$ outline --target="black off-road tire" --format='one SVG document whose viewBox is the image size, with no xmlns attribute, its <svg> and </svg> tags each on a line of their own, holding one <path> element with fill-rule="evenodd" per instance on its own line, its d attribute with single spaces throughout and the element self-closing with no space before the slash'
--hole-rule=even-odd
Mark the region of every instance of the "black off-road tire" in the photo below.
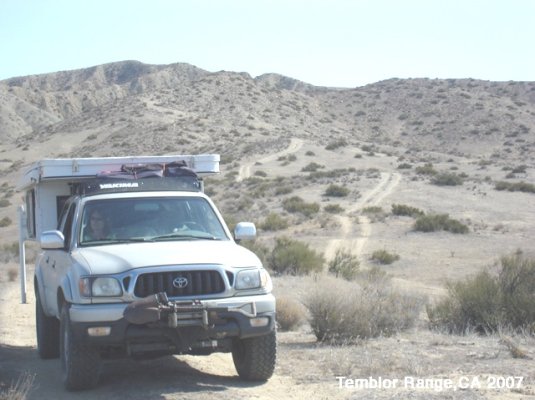
<svg viewBox="0 0 535 400">
<path fill-rule="evenodd" d="M 60 349 L 60 324 L 58 319 L 54 316 L 50 317 L 46 315 L 43 309 L 38 290 L 37 289 L 35 294 L 36 298 L 36 304 L 35 308 L 36 314 L 36 326 L 37 348 L 40 359 L 55 359 L 59 357 Z"/>
<path fill-rule="evenodd" d="M 69 304 L 64 304 L 61 311 L 60 330 L 60 357 L 63 382 L 67 390 L 73 391 L 93 388 L 97 385 L 100 373 L 101 362 L 99 354 L 97 350 L 81 342 L 73 334 L 69 314 Z"/>
<path fill-rule="evenodd" d="M 250 381 L 265 381 L 273 375 L 276 359 L 276 332 L 274 331 L 266 335 L 257 337 L 242 339 L 235 339 L 233 343 L 232 353 L 234 364 L 240 378 Z"/>
</svg>

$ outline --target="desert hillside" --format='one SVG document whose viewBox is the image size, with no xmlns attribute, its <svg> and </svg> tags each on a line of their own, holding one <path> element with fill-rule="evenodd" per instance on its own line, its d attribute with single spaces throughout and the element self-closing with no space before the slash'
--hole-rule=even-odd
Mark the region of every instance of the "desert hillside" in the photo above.
<svg viewBox="0 0 535 400">
<path fill-rule="evenodd" d="M 16 260 L 17 210 L 21 195 L 14 190 L 23 167 L 40 158 L 213 153 L 222 154 L 221 175 L 206 179 L 206 190 L 220 208 L 229 225 L 245 220 L 256 222 L 260 235 L 251 247 L 274 273 L 274 294 L 305 305 L 311 288 L 335 278 L 326 272 L 340 253 L 349 257 L 362 272 L 386 273 L 393 287 L 416 302 L 412 326 L 401 334 L 335 347 L 318 344 L 307 322 L 279 336 L 280 357 L 275 377 L 263 387 L 244 386 L 235 382 L 233 372 L 218 358 L 201 361 L 165 361 L 161 364 L 188 376 L 175 383 L 170 373 L 154 384 L 154 374 L 144 380 L 146 398 L 183 398 L 179 388 L 186 384 L 192 398 L 204 399 L 215 393 L 231 398 L 242 395 L 263 398 L 352 398 L 521 399 L 535 394 L 534 343 L 532 335 L 480 337 L 473 332 L 461 337 L 431 330 L 424 305 L 434 304 L 446 295 L 445 282 L 467 279 L 482 270 L 496 271 L 499 258 L 521 250 L 526 257 L 534 257 L 535 217 L 535 82 L 493 82 L 470 79 L 392 79 L 356 88 L 317 87 L 276 73 L 253 77 L 241 72 L 208 72 L 188 64 L 148 65 L 131 60 L 73 71 L 0 80 L 0 282 L 3 294 L 0 303 L 0 354 L 10 359 L 4 370 L 25 371 L 18 358 L 26 361 L 31 371 L 46 376 L 39 381 L 51 397 L 68 398 L 54 386 L 59 371 L 51 372 L 33 351 L 33 316 L 27 305 L 17 304 Z M 508 391 L 466 390 L 460 398 L 454 393 L 373 391 L 357 393 L 336 387 L 336 375 L 400 377 L 524 376 L 523 386 Z M 306 245 L 319 259 L 320 276 L 287 276 L 273 260 L 277 245 L 295 240 Z M 130 381 L 125 373 L 116 372 L 120 384 L 108 378 L 100 394 L 111 388 L 118 400 Z M 519 345 L 525 357 L 517 357 L 509 350 Z M 126 363 L 125 371 L 136 371 L 136 365 Z M 162 385 L 169 387 L 169 393 L 160 391 Z"/>
</svg>

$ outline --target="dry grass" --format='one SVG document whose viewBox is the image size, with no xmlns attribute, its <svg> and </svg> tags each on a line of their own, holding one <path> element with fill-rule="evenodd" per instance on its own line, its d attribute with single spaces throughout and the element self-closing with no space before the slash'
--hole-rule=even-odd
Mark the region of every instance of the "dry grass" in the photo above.
<svg viewBox="0 0 535 400">
<path fill-rule="evenodd" d="M 310 314 L 310 324 L 314 333 L 319 341 L 334 343 L 345 343 L 357 340 L 381 336 L 390 336 L 413 326 L 418 316 L 423 301 L 415 296 L 406 295 L 394 289 L 386 280 L 350 282 L 330 277 L 323 277 L 320 284 L 315 285 L 304 300 Z"/>
<path fill-rule="evenodd" d="M 6 390 L 0 393 L 0 400 L 26 400 L 32 388 L 36 376 L 26 372 L 19 377 L 17 381 L 13 384 Z"/>
<path fill-rule="evenodd" d="M 276 300 L 277 320 L 278 326 L 282 331 L 290 331 L 295 330 L 301 326 L 306 320 L 306 310 L 302 304 L 297 300 L 294 297 L 281 295 L 277 297 Z"/>
</svg>

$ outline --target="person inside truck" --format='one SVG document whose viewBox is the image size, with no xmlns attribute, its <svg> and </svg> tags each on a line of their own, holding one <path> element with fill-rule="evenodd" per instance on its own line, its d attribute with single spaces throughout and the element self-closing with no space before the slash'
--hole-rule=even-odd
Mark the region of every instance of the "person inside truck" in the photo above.
<svg viewBox="0 0 535 400">
<path fill-rule="evenodd" d="M 89 217 L 89 221 L 84 231 L 83 240 L 88 241 L 101 240 L 109 238 L 109 229 L 107 221 L 102 213 L 97 209 L 95 209 L 90 212 Z"/>
</svg>

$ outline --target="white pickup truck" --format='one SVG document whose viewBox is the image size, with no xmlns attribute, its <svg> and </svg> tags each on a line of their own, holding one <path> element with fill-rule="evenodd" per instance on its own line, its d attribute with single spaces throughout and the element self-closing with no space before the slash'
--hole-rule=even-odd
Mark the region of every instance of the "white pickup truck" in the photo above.
<svg viewBox="0 0 535 400">
<path fill-rule="evenodd" d="M 142 358 L 173 354 L 207 355 L 216 352 L 231 352 L 238 375 L 245 380 L 267 380 L 273 373 L 276 356 L 275 303 L 270 276 L 253 253 L 239 245 L 236 241 L 254 238 L 256 231 L 253 223 L 238 223 L 232 235 L 214 204 L 203 192 L 202 177 L 219 172 L 219 155 L 190 156 L 120 157 L 42 160 L 30 166 L 18 186 L 27 195 L 21 220 L 21 246 L 28 240 L 38 241 L 43 251 L 37 258 L 34 279 L 38 354 L 44 359 L 60 358 L 64 385 L 69 391 L 93 388 L 98 382 L 102 360 L 128 356 Z"/>
</svg>

